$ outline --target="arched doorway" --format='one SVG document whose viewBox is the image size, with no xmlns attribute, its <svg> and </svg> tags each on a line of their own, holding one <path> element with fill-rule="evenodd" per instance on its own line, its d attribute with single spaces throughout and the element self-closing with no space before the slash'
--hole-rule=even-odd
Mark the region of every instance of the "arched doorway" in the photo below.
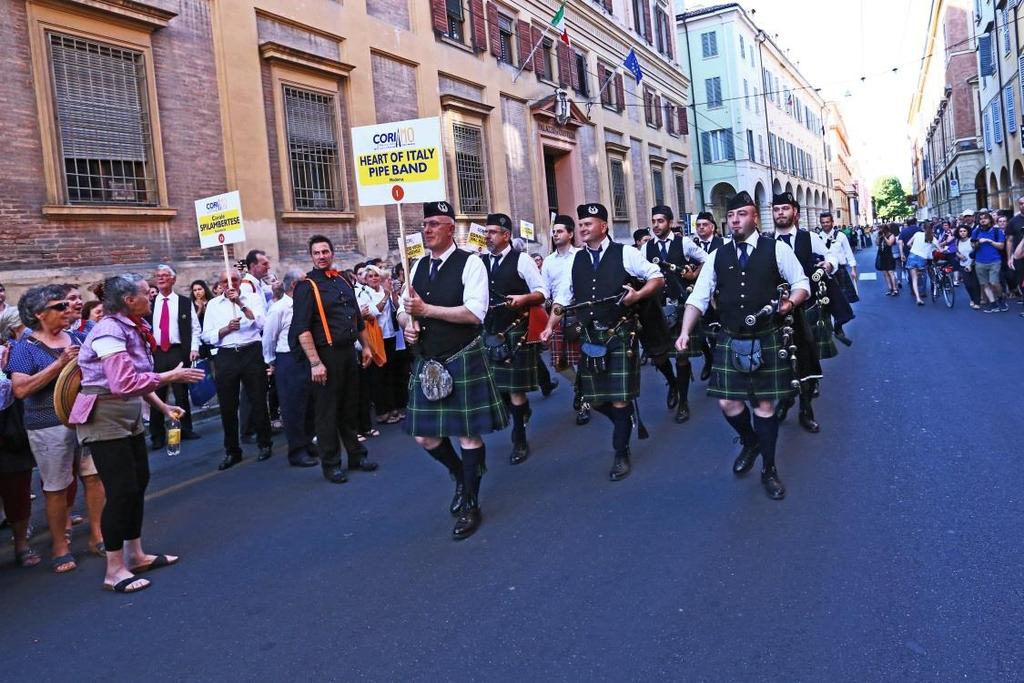
<svg viewBox="0 0 1024 683">
<path fill-rule="evenodd" d="M 1000 208 L 1007 208 L 1011 206 L 1011 202 L 1010 198 L 1011 192 L 1010 175 L 1008 170 L 1004 167 L 1000 170 L 999 185 L 999 196 L 998 203 Z"/>
<path fill-rule="evenodd" d="M 987 206 L 988 200 L 988 195 L 987 186 L 985 178 L 985 170 L 983 167 L 976 175 L 974 182 L 974 184 L 976 195 L 976 204 L 972 209 L 979 209 Z"/>
<path fill-rule="evenodd" d="M 766 197 L 765 189 L 762 183 L 758 181 L 755 186 L 754 191 L 754 199 L 759 211 L 761 228 L 764 229 L 768 228 L 772 225 L 771 210 L 771 203 L 770 199 Z"/>
<path fill-rule="evenodd" d="M 738 193 L 730 183 L 722 182 L 715 185 L 712 189 L 710 195 L 710 209 L 716 218 L 716 222 L 720 225 L 724 225 L 725 221 L 726 209 L 728 201 Z"/>
<path fill-rule="evenodd" d="M 1014 206 L 1017 198 L 1024 194 L 1024 166 L 1019 159 L 1013 163 L 1012 178 L 1012 187 L 1011 206 Z"/>
<path fill-rule="evenodd" d="M 985 204 L 985 208 L 995 209 L 998 208 L 998 201 L 999 191 L 998 182 L 995 173 L 989 173 L 988 190 L 988 199 L 991 203 L 991 207 L 989 204 Z"/>
<path fill-rule="evenodd" d="M 773 179 L 772 189 L 773 195 L 782 193 L 782 185 L 778 179 Z"/>
</svg>

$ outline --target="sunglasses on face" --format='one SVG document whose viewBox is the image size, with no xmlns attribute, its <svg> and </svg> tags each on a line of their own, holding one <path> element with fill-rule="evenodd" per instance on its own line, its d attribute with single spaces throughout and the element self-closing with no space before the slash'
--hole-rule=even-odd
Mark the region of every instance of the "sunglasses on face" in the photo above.
<svg viewBox="0 0 1024 683">
<path fill-rule="evenodd" d="M 68 301 L 63 301 L 52 304 L 45 307 L 44 310 L 51 310 L 63 312 L 67 310 L 70 305 Z"/>
</svg>

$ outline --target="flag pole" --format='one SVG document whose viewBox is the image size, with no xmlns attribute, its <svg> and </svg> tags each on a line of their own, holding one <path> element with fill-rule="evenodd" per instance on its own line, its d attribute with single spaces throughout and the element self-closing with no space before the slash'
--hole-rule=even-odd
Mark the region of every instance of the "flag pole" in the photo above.
<svg viewBox="0 0 1024 683">
<path fill-rule="evenodd" d="M 527 65 L 531 62 L 536 51 L 540 45 L 547 36 L 548 31 L 550 27 L 550 24 L 545 26 L 544 30 L 539 40 L 534 45 L 528 56 L 522 63 L 513 78 L 513 83 L 515 83 Z"/>
</svg>

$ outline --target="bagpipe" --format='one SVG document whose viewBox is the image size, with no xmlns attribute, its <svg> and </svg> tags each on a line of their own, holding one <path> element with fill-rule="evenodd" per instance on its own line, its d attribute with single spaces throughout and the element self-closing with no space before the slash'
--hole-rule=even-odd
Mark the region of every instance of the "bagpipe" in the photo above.
<svg viewBox="0 0 1024 683">
<path fill-rule="evenodd" d="M 500 363 L 511 364 L 516 353 L 521 349 L 524 344 L 541 343 L 540 335 L 547 326 L 549 316 L 543 304 L 532 305 L 521 311 L 515 311 L 511 322 L 499 332 L 485 332 L 483 341 L 489 360 Z M 504 309 L 512 310 L 512 297 L 505 295 L 496 295 L 492 292 L 492 299 L 498 299 L 497 303 L 489 304 L 488 311 L 496 311 Z M 521 336 L 513 347 L 510 342 L 512 331 L 526 320 L 526 332 Z"/>
</svg>

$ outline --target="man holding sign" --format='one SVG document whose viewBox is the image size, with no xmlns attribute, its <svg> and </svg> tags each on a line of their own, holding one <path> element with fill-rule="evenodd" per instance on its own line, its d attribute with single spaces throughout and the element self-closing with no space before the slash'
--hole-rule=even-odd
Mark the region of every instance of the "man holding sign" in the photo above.
<svg viewBox="0 0 1024 683">
<path fill-rule="evenodd" d="M 452 532 L 455 540 L 467 538 L 475 532 L 481 521 L 479 502 L 480 481 L 485 468 L 485 445 L 480 435 L 503 429 L 508 423 L 507 412 L 495 385 L 480 336 L 489 303 L 487 271 L 480 259 L 456 247 L 454 240 L 454 210 L 448 202 L 424 203 L 423 237 L 428 253 L 411 267 L 408 286 L 398 315 L 407 343 L 417 346 L 411 377 L 406 429 L 430 455 L 445 466 L 457 484 L 449 511 L 458 518 Z M 461 448 L 461 460 L 452 443 L 450 437 L 458 437 Z"/>
<path fill-rule="evenodd" d="M 527 341 L 528 325 L 532 307 L 541 305 L 548 298 L 548 289 L 533 259 L 510 245 L 512 234 L 512 221 L 506 214 L 490 214 L 486 220 L 488 253 L 481 256 L 487 267 L 492 300 L 484 322 L 484 344 L 493 370 L 495 383 L 510 411 L 513 422 L 511 464 L 520 464 L 528 458 L 530 450 L 526 435 L 525 426 L 531 412 L 526 392 L 539 390 L 538 366 L 538 345 Z"/>
</svg>

